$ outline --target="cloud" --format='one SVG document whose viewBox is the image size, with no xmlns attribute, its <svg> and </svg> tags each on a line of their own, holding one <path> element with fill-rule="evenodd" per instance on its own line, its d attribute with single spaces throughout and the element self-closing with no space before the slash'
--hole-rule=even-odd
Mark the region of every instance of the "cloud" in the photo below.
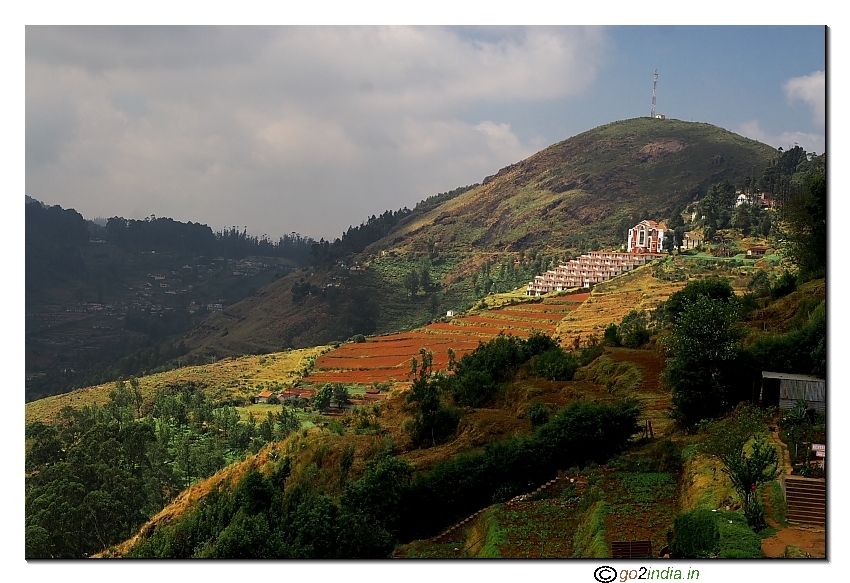
<svg viewBox="0 0 850 583">
<path fill-rule="evenodd" d="M 801 101 L 810 108 L 813 118 L 813 123 L 818 127 L 825 128 L 825 107 L 826 103 L 825 92 L 825 71 L 816 71 L 809 75 L 799 77 L 791 78 L 783 84 L 783 89 L 786 95 L 788 102 L 792 104 Z"/>
<path fill-rule="evenodd" d="M 762 129 L 758 120 L 752 120 L 743 123 L 733 130 L 738 133 L 745 136 L 773 146 L 777 148 L 781 147 L 786 150 L 798 145 L 802 147 L 808 152 L 824 153 L 825 149 L 825 140 L 823 134 L 817 134 L 801 132 L 792 132 L 786 131 L 779 134 L 772 134 Z"/>
<path fill-rule="evenodd" d="M 426 196 L 475 181 L 534 152 L 537 144 L 523 143 L 511 128 L 510 119 L 498 119 L 498 105 L 570 99 L 585 94 L 594 83 L 610 41 L 601 28 L 544 27 L 487 29 L 426 27 L 26 27 L 27 192 L 43 200 L 76 208 L 86 216 L 132 215 L 134 209 L 187 220 L 207 222 L 215 228 L 237 224 L 274 236 L 295 230 L 311 236 L 332 236 L 375 212 L 412 205 Z M 480 104 L 492 105 L 486 118 L 475 118 Z"/>
</svg>

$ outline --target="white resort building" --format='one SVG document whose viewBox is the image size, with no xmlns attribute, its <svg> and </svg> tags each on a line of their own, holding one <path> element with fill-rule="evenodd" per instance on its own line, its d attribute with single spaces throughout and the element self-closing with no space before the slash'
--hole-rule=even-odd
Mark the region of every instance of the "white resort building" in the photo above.
<svg viewBox="0 0 850 583">
<path fill-rule="evenodd" d="M 574 288 L 588 288 L 634 269 L 664 255 L 654 250 L 661 248 L 665 227 L 652 221 L 643 221 L 629 231 L 629 252 L 610 252 L 596 251 L 588 253 L 535 277 L 527 286 L 526 295 L 533 296 L 540 296 L 553 291 L 563 291 Z M 640 244 L 631 245 L 633 241 Z"/>
</svg>

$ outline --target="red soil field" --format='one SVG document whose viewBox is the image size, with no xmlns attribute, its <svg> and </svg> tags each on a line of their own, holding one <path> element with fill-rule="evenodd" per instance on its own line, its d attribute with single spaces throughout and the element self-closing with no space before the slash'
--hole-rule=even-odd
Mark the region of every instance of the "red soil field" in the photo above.
<svg viewBox="0 0 850 583">
<path fill-rule="evenodd" d="M 397 367 L 409 361 L 410 355 L 404 355 L 402 356 L 376 357 L 350 358 L 336 358 L 324 356 L 316 362 L 317 367 L 324 369 L 377 369 Z"/>
<path fill-rule="evenodd" d="M 500 331 L 504 330 L 505 334 L 509 333 L 515 336 L 522 337 L 526 337 L 531 335 L 530 331 L 511 326 L 510 323 L 502 322 L 493 326 L 455 325 L 448 323 L 437 323 L 429 325 L 429 329 L 443 331 L 449 333 L 457 333 L 470 335 L 473 334 L 479 334 L 493 337 L 497 335 Z M 481 340 L 486 342 L 487 338 L 482 337 Z"/>
<path fill-rule="evenodd" d="M 345 344 L 319 358 L 316 362 L 318 369 L 305 380 L 312 384 L 322 384 L 326 382 L 339 382 L 349 384 L 369 384 L 376 382 L 409 380 L 411 358 L 418 358 L 421 347 L 432 352 L 434 370 L 446 369 L 448 361 L 448 348 L 452 348 L 458 358 L 474 350 L 482 342 L 488 341 L 501 332 L 523 338 L 539 332 L 550 333 L 556 329 L 557 323 L 589 297 L 589 292 L 545 300 L 544 303 L 514 305 L 486 312 L 482 315 L 462 317 L 449 322 L 438 322 L 416 331 L 370 338 L 364 343 Z"/>
</svg>

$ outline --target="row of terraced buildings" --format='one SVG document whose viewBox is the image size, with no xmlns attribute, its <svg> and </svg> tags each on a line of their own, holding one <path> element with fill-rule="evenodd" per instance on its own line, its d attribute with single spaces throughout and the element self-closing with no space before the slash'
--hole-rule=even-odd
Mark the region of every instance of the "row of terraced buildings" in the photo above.
<svg viewBox="0 0 850 583">
<path fill-rule="evenodd" d="M 632 253 L 595 251 L 588 253 L 546 272 L 542 275 L 536 276 L 534 280 L 528 284 L 526 295 L 535 296 L 540 296 L 553 291 L 562 291 L 573 288 L 588 288 L 634 269 L 662 255 L 657 253 Z"/>
</svg>

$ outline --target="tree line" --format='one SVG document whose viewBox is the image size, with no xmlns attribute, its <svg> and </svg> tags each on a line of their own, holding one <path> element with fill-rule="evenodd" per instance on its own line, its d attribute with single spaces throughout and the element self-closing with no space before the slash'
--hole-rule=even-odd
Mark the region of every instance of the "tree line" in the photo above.
<svg viewBox="0 0 850 583">
<path fill-rule="evenodd" d="M 242 421 L 234 407 L 212 401 L 203 390 L 191 383 L 158 390 L 152 400 L 143 400 L 138 381 L 132 379 L 128 382 L 117 382 L 105 406 L 88 405 L 80 409 L 62 408 L 54 423 L 33 422 L 26 425 L 25 537 L 27 558 L 82 558 L 101 551 L 130 537 L 141 524 L 162 508 L 186 487 L 271 442 L 282 438 L 301 426 L 293 411 L 286 409 L 269 413 L 265 419 Z"/>
</svg>

